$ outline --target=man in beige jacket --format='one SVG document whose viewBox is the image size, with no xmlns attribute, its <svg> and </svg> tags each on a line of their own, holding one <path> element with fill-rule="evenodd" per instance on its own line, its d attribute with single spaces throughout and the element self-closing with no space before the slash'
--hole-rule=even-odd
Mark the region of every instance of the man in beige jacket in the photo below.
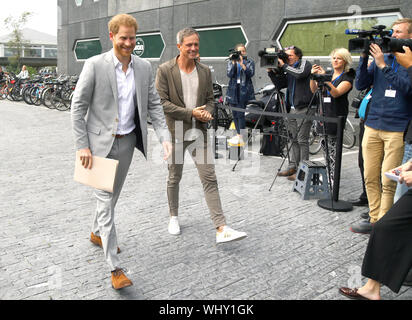
<svg viewBox="0 0 412 320">
<path fill-rule="evenodd" d="M 216 242 L 221 243 L 246 238 L 246 233 L 233 230 L 226 225 L 219 194 L 212 153 L 207 143 L 207 128 L 206 123 L 211 120 L 214 112 L 214 102 L 211 73 L 208 67 L 198 62 L 199 46 L 199 35 L 197 31 L 191 28 L 185 28 L 177 33 L 177 47 L 180 53 L 177 57 L 161 65 L 158 69 L 156 79 L 156 88 L 160 96 L 164 110 L 167 124 L 172 135 L 173 153 L 168 166 L 169 174 L 167 184 L 167 193 L 170 213 L 169 232 L 174 235 L 180 234 L 180 227 L 177 219 L 179 203 L 179 185 L 182 175 L 185 150 L 188 150 L 195 163 L 204 189 L 205 199 L 209 209 L 212 220 L 217 231 L 216 236 Z"/>
</svg>

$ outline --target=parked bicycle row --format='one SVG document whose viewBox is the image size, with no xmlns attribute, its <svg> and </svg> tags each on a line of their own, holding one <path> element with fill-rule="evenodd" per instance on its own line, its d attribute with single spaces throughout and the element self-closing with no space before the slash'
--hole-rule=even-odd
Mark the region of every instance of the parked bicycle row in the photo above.
<svg viewBox="0 0 412 320">
<path fill-rule="evenodd" d="M 34 76 L 30 79 L 22 79 L 17 77 L 14 73 L 10 72 L 6 74 L 0 82 L 0 99 L 8 99 L 12 101 L 23 101 L 28 104 L 36 106 L 43 105 L 51 109 L 56 109 L 60 111 L 65 111 L 70 109 L 71 101 L 78 79 L 78 75 L 71 76 L 65 75 L 61 75 L 57 77 L 37 75 Z"/>
</svg>

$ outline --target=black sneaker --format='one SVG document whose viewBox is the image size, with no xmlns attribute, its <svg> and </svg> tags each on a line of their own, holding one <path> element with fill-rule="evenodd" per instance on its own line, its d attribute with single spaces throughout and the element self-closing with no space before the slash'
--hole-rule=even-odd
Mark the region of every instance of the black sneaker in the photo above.
<svg viewBox="0 0 412 320">
<path fill-rule="evenodd" d="M 368 200 L 364 198 L 358 198 L 360 199 L 353 200 L 349 200 L 350 203 L 354 206 L 368 206 Z"/>
<path fill-rule="evenodd" d="M 361 222 L 354 224 L 350 227 L 350 230 L 355 233 L 366 234 L 370 234 L 372 230 L 373 224 L 368 221 L 370 220 L 362 220 Z"/>
<path fill-rule="evenodd" d="M 365 220 L 368 220 L 369 218 L 369 209 L 368 211 L 362 212 L 360 215 L 361 218 Z"/>
</svg>

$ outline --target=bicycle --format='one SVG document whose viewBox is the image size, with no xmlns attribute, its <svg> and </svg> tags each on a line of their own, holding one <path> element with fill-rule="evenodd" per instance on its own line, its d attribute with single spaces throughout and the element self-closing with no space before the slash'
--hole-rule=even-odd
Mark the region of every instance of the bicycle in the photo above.
<svg viewBox="0 0 412 320">
<path fill-rule="evenodd" d="M 319 131 L 318 121 L 314 120 L 310 131 L 309 146 L 309 152 L 312 156 L 316 154 L 322 149 L 322 141 L 324 140 L 323 133 Z M 343 133 L 343 141 L 342 146 L 346 149 L 351 149 L 356 143 L 356 137 L 355 130 L 352 124 L 348 118 L 346 120 L 345 127 Z"/>
</svg>

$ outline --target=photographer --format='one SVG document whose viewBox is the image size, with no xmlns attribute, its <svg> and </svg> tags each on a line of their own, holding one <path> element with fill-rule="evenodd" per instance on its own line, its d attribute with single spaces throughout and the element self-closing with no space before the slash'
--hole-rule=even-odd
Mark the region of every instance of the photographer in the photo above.
<svg viewBox="0 0 412 320">
<path fill-rule="evenodd" d="M 364 160 L 364 167 L 365 181 L 370 210 L 369 214 L 370 219 L 351 226 L 351 231 L 359 233 L 370 233 L 374 224 L 385 215 L 392 206 L 396 187 L 396 183 L 382 174 L 401 164 L 404 150 L 403 135 L 412 116 L 412 89 L 407 70 L 399 64 L 393 54 L 384 54 L 379 46 L 374 43 L 370 45 L 370 53 L 374 60 L 368 69 L 368 53 L 362 53 L 358 67 L 355 85 L 359 91 L 373 85 L 373 91 L 367 119 L 365 123 L 365 130 L 362 144 Z M 398 19 L 392 26 L 393 32 L 392 37 L 399 39 L 412 39 L 412 19 Z"/>
<path fill-rule="evenodd" d="M 248 58 L 245 46 L 242 43 L 235 46 L 234 51 L 230 56 L 227 66 L 227 76 L 230 78 L 226 96 L 227 101 L 231 107 L 245 109 L 247 101 L 255 99 L 253 83 L 251 79 L 254 75 L 255 69 L 255 64 L 253 60 Z M 245 113 L 243 112 L 232 110 L 233 118 L 236 127 L 237 135 L 232 138 L 228 142 L 235 145 L 244 144 L 243 136 L 240 131 L 245 129 Z"/>
<path fill-rule="evenodd" d="M 350 68 L 352 61 L 351 55 L 347 49 L 343 48 L 333 49 L 330 55 L 333 69 L 333 73 L 331 81 L 324 81 L 325 86 L 322 93 L 324 110 L 319 111 L 321 112 L 325 111 L 324 116 L 329 117 L 345 116 L 345 121 L 348 114 L 348 108 L 349 104 L 348 99 L 348 95 L 352 88 L 354 79 L 356 74 L 354 69 Z M 336 146 L 337 124 L 333 123 L 323 123 L 325 132 L 328 137 L 328 148 L 330 156 L 330 160 L 331 176 L 333 181 L 334 167 L 336 156 Z M 311 73 L 322 75 L 326 74 L 325 70 L 320 65 L 313 65 Z M 314 94 L 318 88 L 318 82 L 315 80 L 311 80 L 310 83 L 311 90 Z M 322 146 L 325 150 L 325 145 Z"/>
<path fill-rule="evenodd" d="M 292 46 L 284 49 L 287 56 L 287 61 L 284 61 L 280 56 L 278 60 L 279 69 L 268 69 L 268 75 L 273 83 L 280 89 L 287 87 L 286 98 L 286 110 L 292 114 L 305 115 L 313 115 L 316 109 L 309 105 L 313 95 L 310 89 L 310 78 L 312 66 L 310 62 L 302 58 L 303 54 L 299 47 Z M 287 176 L 289 180 L 294 181 L 296 178 L 296 173 L 300 162 L 309 159 L 309 135 L 312 121 L 299 119 L 289 119 L 289 133 L 292 137 L 292 151 L 287 170 L 279 172 L 279 176 Z"/>
</svg>

